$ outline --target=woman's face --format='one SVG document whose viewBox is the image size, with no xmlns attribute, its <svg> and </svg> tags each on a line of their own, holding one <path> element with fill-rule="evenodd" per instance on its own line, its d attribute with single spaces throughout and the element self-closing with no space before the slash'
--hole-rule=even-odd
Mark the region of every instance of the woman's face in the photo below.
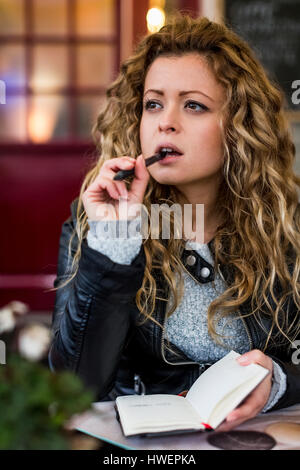
<svg viewBox="0 0 300 470">
<path fill-rule="evenodd" d="M 174 185 L 188 194 L 203 183 L 207 188 L 207 183 L 214 183 L 220 174 L 223 160 L 223 148 L 219 120 L 221 116 L 220 110 L 225 98 L 224 90 L 206 64 L 205 59 L 198 54 L 191 53 L 180 57 L 159 57 L 151 65 L 146 76 L 144 89 L 143 110 L 140 126 L 140 139 L 142 151 L 144 158 L 150 157 L 162 147 L 174 147 L 181 155 L 170 156 L 152 165 L 148 169 L 153 178 L 160 183 Z"/>
</svg>

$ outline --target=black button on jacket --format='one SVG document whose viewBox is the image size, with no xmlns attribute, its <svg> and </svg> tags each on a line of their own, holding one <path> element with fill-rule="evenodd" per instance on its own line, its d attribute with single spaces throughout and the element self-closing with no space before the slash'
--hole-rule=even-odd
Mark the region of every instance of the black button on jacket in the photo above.
<svg viewBox="0 0 300 470">
<path fill-rule="evenodd" d="M 49 354 L 49 363 L 52 371 L 65 369 L 73 371 L 80 376 L 86 385 L 96 391 L 96 400 L 113 400 L 117 395 L 137 393 L 165 393 L 176 394 L 189 389 L 199 375 L 209 365 L 196 363 L 187 357 L 173 344 L 171 352 L 163 347 L 162 328 L 152 321 L 140 324 L 141 317 L 135 303 L 135 296 L 142 283 L 145 261 L 143 246 L 131 265 L 122 265 L 114 262 L 104 255 L 90 248 L 84 239 L 77 274 L 67 286 L 57 290 L 53 319 L 53 339 Z M 273 346 L 264 352 L 274 359 L 283 369 L 287 376 L 287 388 L 285 393 L 273 409 L 289 406 L 300 402 L 300 365 L 293 363 L 292 358 L 300 358 L 291 347 Z M 71 215 L 63 225 L 60 239 L 57 274 L 54 286 L 56 287 L 67 278 L 65 273 L 68 263 L 68 246 L 76 220 L 77 198 L 71 205 Z M 195 251 L 189 250 L 183 252 L 183 262 L 187 270 L 195 280 L 202 283 L 211 281 L 214 277 L 214 268 Z M 249 339 L 249 349 L 262 349 L 267 335 L 252 317 L 244 317 L 249 311 L 249 302 L 239 308 Z M 166 302 L 158 300 L 155 317 L 161 325 L 164 321 Z M 220 274 L 229 286 L 232 281 L 232 274 L 226 265 L 219 265 Z M 285 307 L 292 322 L 298 312 L 291 296 Z M 156 275 L 158 289 L 165 293 L 162 276 Z M 75 253 L 78 240 L 75 235 L 72 242 L 72 254 Z M 186 259 L 192 255 L 197 259 L 192 264 Z M 213 239 L 209 244 L 210 251 L 214 253 Z M 205 277 L 201 276 L 201 271 L 206 273 Z"/>
</svg>

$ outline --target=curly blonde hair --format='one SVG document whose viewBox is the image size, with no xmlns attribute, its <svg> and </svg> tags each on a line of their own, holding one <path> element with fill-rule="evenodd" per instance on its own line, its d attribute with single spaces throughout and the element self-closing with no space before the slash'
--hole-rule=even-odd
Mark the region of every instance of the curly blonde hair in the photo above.
<svg viewBox="0 0 300 470">
<path fill-rule="evenodd" d="M 215 341 L 221 342 L 216 327 L 217 314 L 229 318 L 244 302 L 249 302 L 251 315 L 263 326 L 263 315 L 271 321 L 271 327 L 267 329 L 265 349 L 270 341 L 291 342 L 299 332 L 299 318 L 288 319 L 285 308 L 287 299 L 291 294 L 298 312 L 300 308 L 299 282 L 300 252 L 299 236 L 300 218 L 298 189 L 300 185 L 300 179 L 293 171 L 295 152 L 287 119 L 284 113 L 284 98 L 280 87 L 269 79 L 263 68 L 248 45 L 228 27 L 211 21 L 205 17 L 193 19 L 185 15 L 178 15 L 158 32 L 145 37 L 138 45 L 134 54 L 122 64 L 119 75 L 107 90 L 107 98 L 105 106 L 99 115 L 93 130 L 94 139 L 100 156 L 83 181 L 77 206 L 77 223 L 69 245 L 69 254 L 72 259 L 69 279 L 61 287 L 76 276 L 81 252 L 81 243 L 88 230 L 87 215 L 83 209 L 82 194 L 97 176 L 105 160 L 124 155 L 137 157 L 141 152 L 139 137 L 139 127 L 142 113 L 143 88 L 148 69 L 156 58 L 163 55 L 180 56 L 189 53 L 198 53 L 205 59 L 217 80 L 226 90 L 226 101 L 224 107 L 227 117 L 222 129 L 224 145 L 223 183 L 220 187 L 218 197 L 222 219 L 214 238 L 214 267 L 224 263 L 232 273 L 232 282 L 221 295 L 210 304 L 208 311 L 208 329 Z M 154 314 L 156 301 L 160 294 L 154 274 L 156 269 L 161 273 L 174 300 L 166 315 L 171 315 L 179 304 L 183 290 L 181 254 L 184 248 L 184 241 L 175 239 L 171 232 L 171 238 L 167 240 L 149 238 L 142 241 L 146 260 L 143 283 L 136 295 L 136 304 L 144 321 L 149 319 L 155 321 Z M 144 204 L 149 211 L 152 203 L 178 203 L 178 194 L 175 187 L 160 185 L 151 176 L 144 199 Z M 71 253 L 72 239 L 76 234 L 78 238 L 78 246 L 75 253 Z M 276 298 L 274 291 L 275 285 L 281 294 Z M 176 279 L 177 274 L 180 282 L 178 286 Z"/>
</svg>

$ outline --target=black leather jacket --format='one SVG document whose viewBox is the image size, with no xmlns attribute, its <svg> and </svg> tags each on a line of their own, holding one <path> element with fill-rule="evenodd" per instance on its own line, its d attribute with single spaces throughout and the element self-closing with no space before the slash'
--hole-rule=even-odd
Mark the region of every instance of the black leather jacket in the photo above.
<svg viewBox="0 0 300 470">
<path fill-rule="evenodd" d="M 177 354 L 164 350 L 162 329 L 152 321 L 148 321 L 141 326 L 137 324 L 140 315 L 135 303 L 135 295 L 142 283 L 145 261 L 143 246 L 131 265 L 122 265 L 114 262 L 104 255 L 90 248 L 84 239 L 77 275 L 67 286 L 57 291 L 53 319 L 53 339 L 49 354 L 49 362 L 52 370 L 68 369 L 79 375 L 87 386 L 96 391 L 96 400 L 112 400 L 119 395 L 138 393 L 167 393 L 176 394 L 189 389 L 196 379 L 210 365 L 193 362 L 172 344 L 172 348 Z M 300 402 L 300 366 L 291 362 L 293 350 L 287 348 L 274 346 L 266 351 L 283 369 L 287 376 L 287 388 L 285 393 L 273 409 L 289 406 Z M 57 274 L 55 288 L 63 280 L 68 260 L 68 246 L 76 219 L 77 200 L 71 204 L 71 216 L 63 225 L 60 240 Z M 183 262 L 188 272 L 200 283 L 212 281 L 215 270 L 196 251 L 186 250 L 183 253 Z M 249 349 L 262 349 L 267 335 L 253 318 L 243 316 L 250 310 L 247 302 L 240 309 L 249 340 Z M 154 317 L 163 325 L 165 314 L 166 302 L 158 301 Z M 230 285 L 233 273 L 224 265 L 219 265 L 219 271 L 224 280 Z M 298 313 L 291 297 L 287 307 L 291 319 Z M 210 269 L 211 275 L 205 279 L 199 274 L 204 265 Z M 158 271 L 156 276 L 158 289 L 164 292 L 164 284 Z M 71 253 L 75 252 L 78 239 L 74 236 Z M 186 260 L 192 254 L 196 261 L 192 266 Z M 210 250 L 214 253 L 213 239 L 209 244 Z"/>
</svg>

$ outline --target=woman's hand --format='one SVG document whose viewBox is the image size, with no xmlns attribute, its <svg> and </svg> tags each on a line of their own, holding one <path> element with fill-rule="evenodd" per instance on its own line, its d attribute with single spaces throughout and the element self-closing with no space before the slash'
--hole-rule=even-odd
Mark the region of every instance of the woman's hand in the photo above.
<svg viewBox="0 0 300 470">
<path fill-rule="evenodd" d="M 248 352 L 240 356 L 237 360 L 240 365 L 245 366 L 254 363 L 261 365 L 271 372 L 265 378 L 246 398 L 237 408 L 230 412 L 226 419 L 217 429 L 217 431 L 228 431 L 236 427 L 242 423 L 256 416 L 263 408 L 267 402 L 271 391 L 272 381 L 273 363 L 271 359 L 259 350 L 256 349 Z"/>
<path fill-rule="evenodd" d="M 100 173 L 82 195 L 83 204 L 89 220 L 114 220 L 131 218 L 130 216 L 135 217 L 135 212 L 130 213 L 130 208 L 135 209 L 142 204 L 148 181 L 150 176 L 146 168 L 144 159 L 141 153 L 136 159 L 127 156 L 115 158 L 105 161 L 101 168 Z M 135 172 L 135 176 L 133 180 L 129 192 L 124 181 L 114 181 L 113 178 L 119 170 L 128 170 L 134 168 Z"/>
</svg>

